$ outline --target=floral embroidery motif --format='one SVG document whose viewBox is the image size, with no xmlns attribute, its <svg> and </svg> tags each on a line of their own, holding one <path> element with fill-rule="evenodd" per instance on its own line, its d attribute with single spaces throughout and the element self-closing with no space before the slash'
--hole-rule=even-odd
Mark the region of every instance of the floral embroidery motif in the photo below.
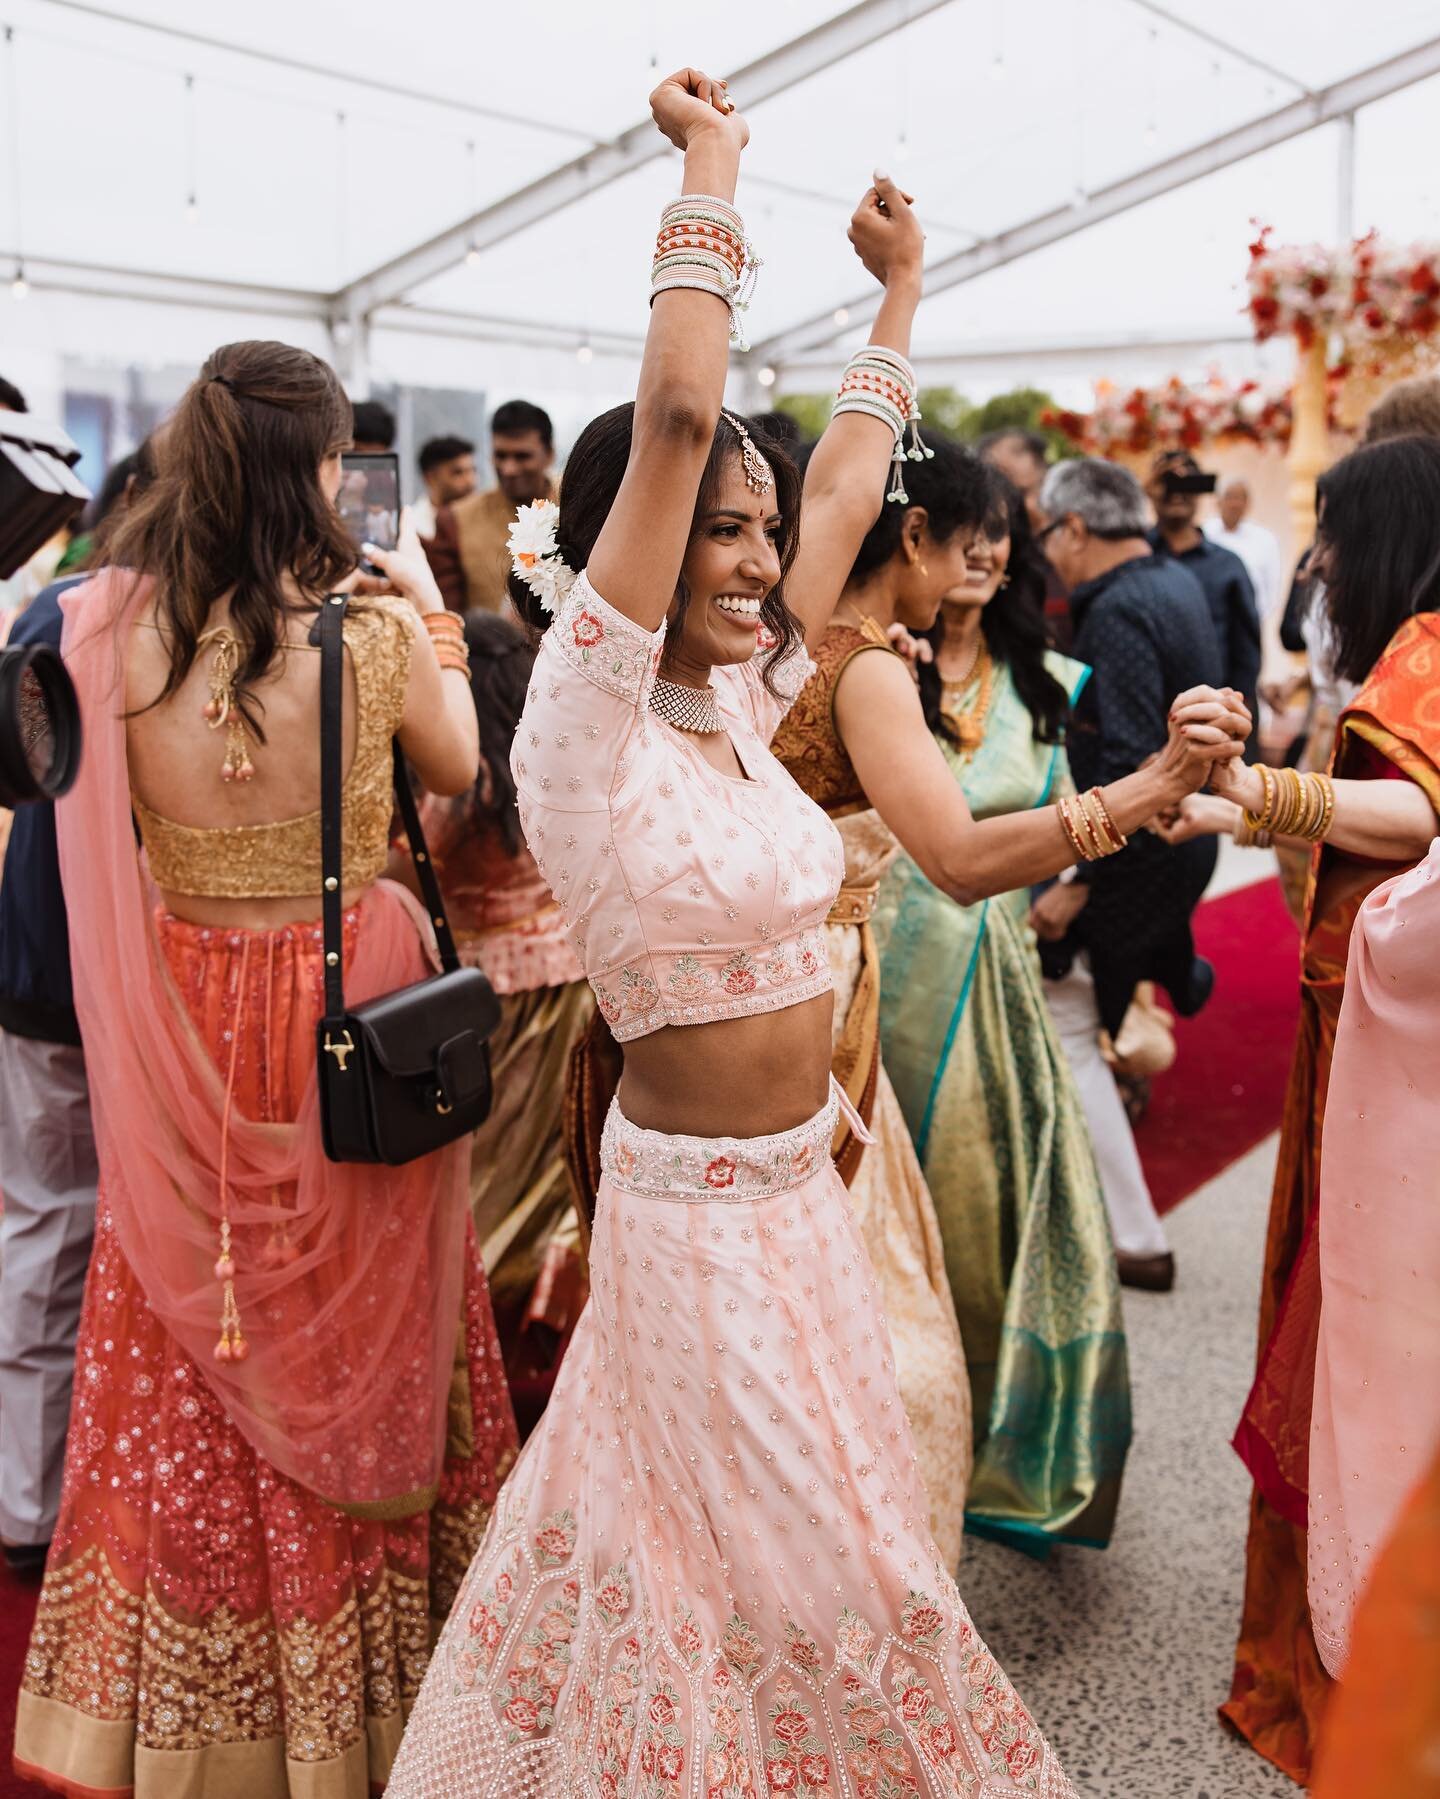
<svg viewBox="0 0 1440 1799">
<path fill-rule="evenodd" d="M 687 1669 L 694 1670 L 700 1659 L 703 1649 L 703 1642 L 693 1610 L 683 1603 L 677 1611 L 670 1635 L 678 1654 Z"/>
<path fill-rule="evenodd" d="M 967 1692 L 967 1709 L 971 1723 L 996 1773 L 1003 1772 L 1022 1789 L 1035 1790 L 1044 1749 L 1038 1731 L 1011 1684 L 988 1651 L 981 1649 L 972 1656 L 964 1675 Z"/>
<path fill-rule="evenodd" d="M 579 1613 L 580 1581 L 572 1575 L 548 1601 L 536 1624 L 526 1632 L 506 1677 L 512 1696 L 501 1712 L 508 1744 L 543 1735 L 554 1724 L 559 1696 L 572 1662 L 571 1643 Z M 536 1540 L 545 1535 L 547 1527 L 542 1526 Z M 555 1516 L 570 1519 L 568 1511 Z"/>
<path fill-rule="evenodd" d="M 791 1661 L 808 1673 L 815 1674 L 819 1672 L 822 1659 L 815 1639 L 792 1620 L 786 1623 L 784 1634 L 786 1653 Z"/>
<path fill-rule="evenodd" d="M 575 617 L 572 623 L 572 632 L 575 644 L 583 650 L 589 650 L 602 642 L 605 636 L 604 626 L 600 619 L 587 610 L 581 610 Z"/>
<path fill-rule="evenodd" d="M 853 1608 L 846 1606 L 841 1609 L 836 1629 L 837 1656 L 850 1662 L 863 1671 L 868 1671 L 874 1659 L 874 1630 Z"/>
<path fill-rule="evenodd" d="M 723 990 L 733 998 L 754 992 L 758 983 L 754 960 L 747 952 L 741 950 L 735 952 L 724 965 L 721 971 L 720 979 Z"/>
<path fill-rule="evenodd" d="M 778 946 L 767 955 L 762 964 L 762 970 L 768 983 L 775 987 L 782 987 L 795 979 L 795 970 L 790 961 L 783 946 Z"/>
<path fill-rule="evenodd" d="M 825 964 L 823 956 L 817 952 L 813 940 L 801 939 L 798 952 L 798 963 L 800 974 L 804 977 L 814 976 Z"/>
<path fill-rule="evenodd" d="M 557 1567 L 569 1558 L 574 1549 L 578 1528 L 573 1512 L 567 1507 L 546 1517 L 535 1531 L 534 1544 L 538 1562 L 542 1568 Z"/>
<path fill-rule="evenodd" d="M 758 1670 L 763 1659 L 763 1649 L 757 1632 L 737 1614 L 732 1614 L 724 1629 L 721 1646 L 726 1660 L 736 1675 L 743 1681 L 748 1682 Z"/>
<path fill-rule="evenodd" d="M 708 1186 L 717 1189 L 724 1189 L 733 1187 L 737 1164 L 732 1160 L 722 1155 L 711 1161 L 706 1167 L 704 1177 Z"/>
<path fill-rule="evenodd" d="M 607 1799 L 616 1799 L 621 1792 L 630 1760 L 637 1724 L 636 1702 L 640 1693 L 641 1646 L 637 1637 L 632 1635 L 622 1641 L 606 1675 L 601 1710 L 601 1720 L 594 1751 L 595 1770 L 600 1793 Z"/>
<path fill-rule="evenodd" d="M 595 1607 L 608 1627 L 614 1628 L 620 1624 L 629 1609 L 631 1600 L 631 1581 L 624 1563 L 617 1563 L 609 1569 L 603 1581 L 595 1593 Z"/>
<path fill-rule="evenodd" d="M 679 956 L 666 984 L 678 999 L 685 1000 L 697 1000 L 712 988 L 714 978 L 692 953 Z"/>
<path fill-rule="evenodd" d="M 745 1745 L 740 1701 L 729 1671 L 723 1662 L 718 1665 L 706 1702 L 709 1732 L 706 1743 L 703 1771 L 703 1791 L 706 1799 L 760 1799 L 750 1758 Z"/>
<path fill-rule="evenodd" d="M 774 1699 L 768 1709 L 769 1739 L 765 1748 L 765 1771 L 771 1794 L 795 1794 L 800 1799 L 833 1799 L 832 1772 L 824 1741 L 815 1726 L 813 1708 L 788 1676 L 783 1674 L 776 1684 Z"/>
<path fill-rule="evenodd" d="M 652 1688 L 645 1701 L 644 1734 L 639 1761 L 639 1770 L 644 1784 L 639 1788 L 639 1799 L 681 1799 L 685 1762 L 685 1734 L 682 1728 L 682 1712 L 679 1694 L 671 1680 L 662 1676 Z"/>
<path fill-rule="evenodd" d="M 945 1618 L 939 1607 L 924 1592 L 912 1588 L 901 1610 L 901 1629 L 906 1639 L 930 1650 L 938 1646 L 945 1629 Z"/>
<path fill-rule="evenodd" d="M 943 1784 L 943 1790 L 959 1797 L 973 1789 L 974 1782 L 964 1765 L 959 1736 L 954 1721 L 932 1693 L 926 1676 L 913 1664 L 897 1659 L 891 1671 L 892 1700 L 926 1766 Z M 1004 1772 L 1004 1757 L 991 1760 L 995 1771 Z"/>
<path fill-rule="evenodd" d="M 632 1016 L 650 1014 L 660 1005 L 660 996 L 658 987 L 652 976 L 643 970 L 631 966 L 622 971 L 620 978 L 623 1011 Z"/>
<path fill-rule="evenodd" d="M 471 1609 L 466 1625 L 464 1645 L 455 1657 L 455 1675 L 462 1688 L 473 1687 L 480 1676 L 489 1672 L 512 1616 L 511 1607 L 515 1592 L 515 1577 L 519 1570 L 519 1556 L 513 1556 L 510 1565 L 499 1570 Z"/>
<path fill-rule="evenodd" d="M 854 1674 L 846 1673 L 843 1684 L 845 1693 L 841 1708 L 846 1731 L 843 1748 L 846 1767 L 856 1784 L 858 1799 L 918 1799 L 921 1793 L 911 1755 L 900 1732 L 896 1730 L 888 1712 L 868 1693 Z"/>
</svg>

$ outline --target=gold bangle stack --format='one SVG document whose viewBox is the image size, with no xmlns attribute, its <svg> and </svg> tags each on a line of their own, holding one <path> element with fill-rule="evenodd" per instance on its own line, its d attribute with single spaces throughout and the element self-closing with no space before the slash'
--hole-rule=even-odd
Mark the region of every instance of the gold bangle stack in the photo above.
<svg viewBox="0 0 1440 1799">
<path fill-rule="evenodd" d="M 1078 860 L 1088 862 L 1095 861 L 1116 853 L 1125 848 L 1128 840 L 1115 824 L 1108 810 L 1101 791 L 1098 787 L 1078 796 L 1062 798 L 1058 803 L 1057 809 L 1061 824 Z"/>
<path fill-rule="evenodd" d="M 1248 841 L 1258 841 L 1262 835 L 1271 838 L 1278 836 L 1312 842 L 1322 842 L 1327 838 L 1333 823 L 1335 800 L 1334 785 L 1327 775 L 1316 773 L 1302 775 L 1293 768 L 1273 769 L 1257 764 L 1256 771 L 1261 780 L 1265 798 L 1259 813 L 1244 809 L 1242 823 L 1251 836 Z M 1237 826 L 1236 841 L 1242 841 Z"/>
<path fill-rule="evenodd" d="M 462 619 L 455 613 L 447 610 L 422 614 L 422 621 L 434 645 L 441 669 L 453 669 L 468 676 L 470 671 L 470 660 Z"/>
</svg>

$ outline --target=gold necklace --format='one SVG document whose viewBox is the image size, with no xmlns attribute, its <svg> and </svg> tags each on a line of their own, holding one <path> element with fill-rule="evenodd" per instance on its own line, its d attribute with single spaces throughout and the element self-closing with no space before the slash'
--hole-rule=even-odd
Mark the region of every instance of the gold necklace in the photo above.
<svg viewBox="0 0 1440 1799">
<path fill-rule="evenodd" d="M 977 649 L 975 662 L 966 676 L 954 681 L 942 679 L 941 713 L 963 758 L 971 757 L 983 742 L 986 720 L 992 697 L 995 664 L 982 637 Z M 978 692 L 974 705 L 966 711 L 956 702 L 978 682 Z"/>
</svg>

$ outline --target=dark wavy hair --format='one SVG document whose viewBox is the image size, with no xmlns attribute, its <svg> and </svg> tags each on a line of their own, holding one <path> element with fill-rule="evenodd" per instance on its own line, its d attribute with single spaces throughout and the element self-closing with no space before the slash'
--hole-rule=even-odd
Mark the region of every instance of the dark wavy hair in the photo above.
<svg viewBox="0 0 1440 1799">
<path fill-rule="evenodd" d="M 991 543 L 1010 536 L 1009 580 L 981 610 L 981 629 L 991 658 L 1008 666 L 1017 693 L 1031 715 L 1035 739 L 1050 744 L 1061 742 L 1069 711 L 1069 696 L 1043 660 L 1048 643 L 1043 614 L 1047 575 L 1043 552 L 1031 527 L 1023 495 L 998 469 L 986 464 L 988 504 L 982 529 Z M 951 735 L 951 727 L 941 711 L 942 683 L 937 660 L 944 639 L 944 609 L 933 628 L 922 635 L 934 647 L 937 661 L 918 665 L 920 695 L 925 718 L 933 733 Z"/>
<path fill-rule="evenodd" d="M 629 460 L 635 404 L 627 402 L 593 419 L 582 431 L 568 458 L 560 494 L 556 547 L 566 564 L 577 573 L 585 568 L 615 500 Z M 774 671 L 800 646 L 804 632 L 784 601 L 784 583 L 798 550 L 801 485 L 800 473 L 785 447 L 769 436 L 755 420 L 742 421 L 774 473 L 777 511 L 782 520 L 778 546 L 781 578 L 762 603 L 761 620 L 777 643 L 763 678 L 774 693 Z M 700 481 L 692 522 L 692 535 L 717 504 L 728 467 L 742 454 L 738 435 L 722 414 Z M 551 622 L 529 588 L 512 573 L 508 587 L 517 612 L 539 633 Z M 667 645 L 678 643 L 690 597 L 682 576 L 676 590 L 678 609 L 667 634 Z"/>
<path fill-rule="evenodd" d="M 247 341 L 220 347 L 208 358 L 164 428 L 154 437 L 155 477 L 131 498 L 105 548 L 111 564 L 155 578 L 157 611 L 170 657 L 165 683 L 152 705 L 164 703 L 187 678 L 213 604 L 229 591 L 229 611 L 244 654 L 235 679 L 236 705 L 259 742 L 265 740 L 254 685 L 270 670 L 284 635 L 287 576 L 317 602 L 356 566 L 356 552 L 319 479 L 320 464 L 351 441 L 351 404 L 332 368 L 308 352 L 279 342 Z"/>
<path fill-rule="evenodd" d="M 1358 684 L 1366 679 L 1402 623 L 1411 615 L 1440 609 L 1440 439 L 1417 435 L 1386 439 L 1354 450 L 1322 475 L 1317 484 L 1318 538 L 1329 552 L 1326 562 L 1326 601 L 1334 629 L 1336 673 Z"/>
<path fill-rule="evenodd" d="M 472 817 L 492 819 L 498 823 L 506 849 L 513 857 L 523 845 L 517 806 L 517 793 L 510 767 L 511 744 L 524 706 L 537 647 L 520 627 L 496 614 L 477 609 L 464 615 L 464 632 L 470 655 L 470 678 L 479 729 L 482 769 L 474 788 L 454 801 L 455 808 Z"/>
<path fill-rule="evenodd" d="M 885 501 L 859 549 L 848 580 L 861 584 L 885 565 L 900 551 L 905 519 L 910 508 L 923 507 L 927 514 L 927 527 L 934 541 L 944 543 L 959 530 L 981 528 L 991 504 L 985 466 L 970 448 L 929 429 L 925 439 L 933 454 L 929 459 L 905 463 L 904 478 L 909 504 Z M 887 488 L 892 477 L 888 464 L 884 476 Z"/>
</svg>

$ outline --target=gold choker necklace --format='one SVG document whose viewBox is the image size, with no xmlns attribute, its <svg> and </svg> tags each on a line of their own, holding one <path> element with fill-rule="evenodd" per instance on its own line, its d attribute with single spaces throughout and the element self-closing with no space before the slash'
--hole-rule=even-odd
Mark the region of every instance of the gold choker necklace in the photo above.
<svg viewBox="0 0 1440 1799">
<path fill-rule="evenodd" d="M 696 688 L 672 682 L 656 675 L 649 698 L 649 706 L 658 716 L 679 730 L 698 735 L 719 733 L 723 728 L 714 687 Z"/>
</svg>

